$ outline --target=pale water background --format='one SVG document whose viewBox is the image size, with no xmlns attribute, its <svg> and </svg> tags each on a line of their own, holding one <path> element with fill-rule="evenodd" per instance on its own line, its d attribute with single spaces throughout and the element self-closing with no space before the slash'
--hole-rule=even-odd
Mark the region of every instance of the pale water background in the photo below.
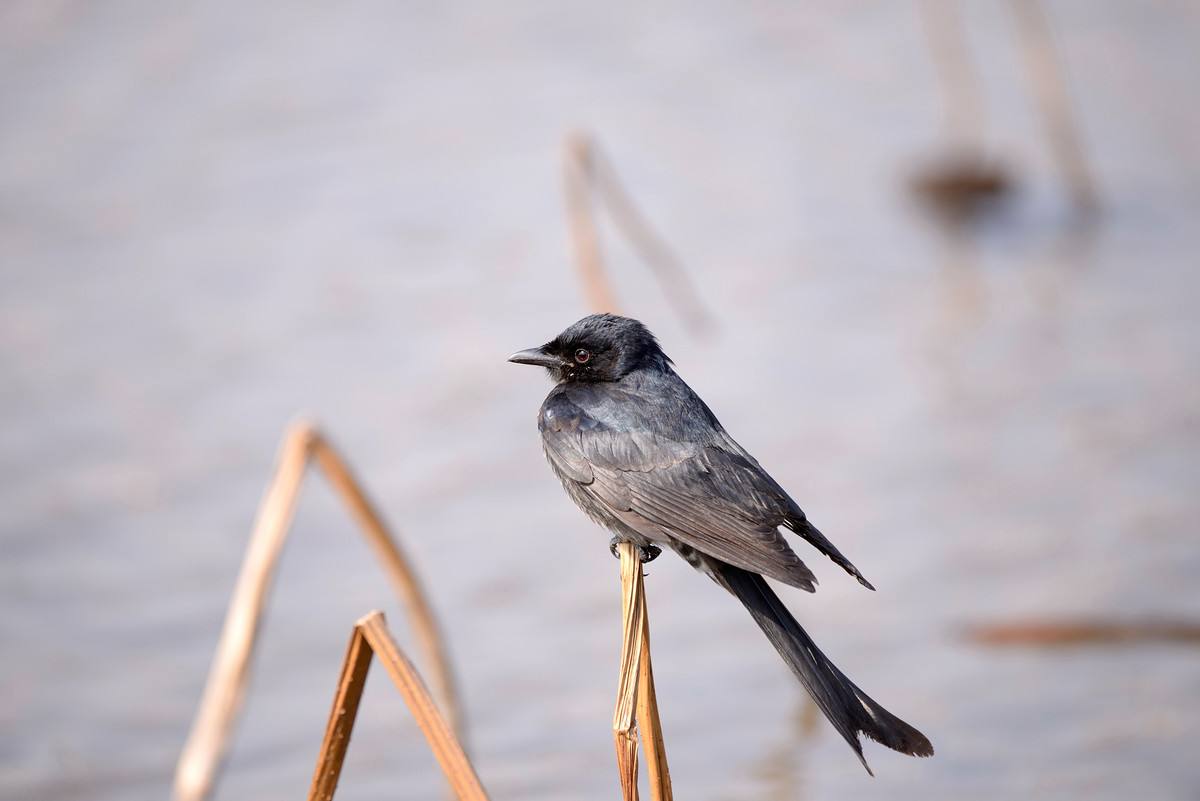
<svg viewBox="0 0 1200 801">
<path fill-rule="evenodd" d="M 799 548 L 823 582 L 817 594 L 784 596 L 820 644 L 868 692 L 932 736 L 938 756 L 914 761 L 868 744 L 873 781 L 826 723 L 803 730 L 803 693 L 744 612 L 719 590 L 671 557 L 649 568 L 655 663 L 677 798 L 686 799 L 1193 799 L 1200 795 L 1200 650 L 1182 645 L 991 651 L 962 640 L 962 624 L 1027 616 L 1200 617 L 1197 477 L 1200 473 L 1200 7 L 1195 3 L 1050 2 L 1105 211 L 1093 228 L 1073 227 L 1039 131 L 1005 3 L 968 3 L 969 30 L 988 92 L 989 138 L 1024 180 L 1007 216 L 955 240 L 922 216 L 901 188 L 916 159 L 937 149 L 940 101 L 919 15 L 910 4 L 498 4 L 453 10 L 430 4 L 69 3 L 7 2 L 0 12 L 0 788 L 3 799 L 163 799 L 198 696 L 252 521 L 284 425 L 301 411 L 323 423 L 399 530 L 433 592 L 462 678 L 478 768 L 496 799 L 607 799 L 617 795 L 609 726 L 617 659 L 617 569 L 602 533 L 572 507 L 542 461 L 533 415 L 548 386 L 537 372 L 504 363 L 510 351 L 544 341 L 583 313 L 561 214 L 559 160 L 564 132 L 579 125 L 597 133 L 642 206 L 679 252 L 720 322 L 714 337 L 692 339 L 627 248 L 607 247 L 625 310 L 650 322 L 690 383 L 880 589 L 870 594 L 808 548 Z M 247 709 L 218 798 L 294 799 L 305 793 L 350 626 L 368 608 L 384 607 L 407 637 L 380 571 L 322 481 L 309 480 L 277 585 Z M 438 798 L 441 778 L 396 694 L 377 672 L 369 687 L 338 798 Z"/>
</svg>

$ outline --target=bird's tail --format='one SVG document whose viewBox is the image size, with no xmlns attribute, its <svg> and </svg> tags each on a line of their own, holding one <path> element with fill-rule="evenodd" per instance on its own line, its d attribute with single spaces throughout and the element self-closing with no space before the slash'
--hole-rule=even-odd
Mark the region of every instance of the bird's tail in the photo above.
<svg viewBox="0 0 1200 801">
<path fill-rule="evenodd" d="M 817 647 L 761 576 L 708 557 L 703 557 L 703 568 L 713 579 L 741 601 L 830 722 L 854 750 L 869 773 L 873 775 L 863 756 L 858 732 L 896 751 L 915 756 L 929 756 L 933 754 L 932 744 L 921 732 L 884 709 L 848 679 Z"/>
</svg>

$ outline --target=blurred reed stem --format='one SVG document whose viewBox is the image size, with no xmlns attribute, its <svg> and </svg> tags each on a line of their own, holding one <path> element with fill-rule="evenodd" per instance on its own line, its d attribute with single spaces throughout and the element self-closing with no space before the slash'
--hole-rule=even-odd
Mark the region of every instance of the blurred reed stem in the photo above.
<svg viewBox="0 0 1200 801">
<path fill-rule="evenodd" d="M 589 136 L 579 132 L 568 135 L 565 143 L 564 184 L 568 222 L 575 252 L 575 259 L 587 307 L 594 312 L 618 312 L 618 305 L 610 276 L 603 258 L 596 212 L 598 203 L 603 205 L 617 228 L 628 240 L 657 278 L 665 296 L 691 330 L 700 332 L 712 327 L 712 316 L 705 308 L 685 269 L 673 252 L 655 232 L 635 205 L 607 157 Z"/>
<path fill-rule="evenodd" d="M 455 728 L 461 733 L 464 725 L 455 682 L 443 638 L 415 571 L 342 457 L 313 425 L 298 422 L 289 429 L 280 451 L 276 471 L 262 502 L 231 600 L 200 705 L 176 767 L 173 795 L 174 801 L 203 801 L 212 794 L 249 681 L 250 663 L 261 626 L 261 621 L 282 548 L 286 541 L 304 473 L 310 461 L 315 461 L 354 517 L 381 562 L 409 615 L 410 623 L 432 669 L 435 687 Z"/>
<path fill-rule="evenodd" d="M 979 645 L 1000 646 L 1065 647 L 1091 645 L 1118 645 L 1156 643 L 1200 644 L 1200 621 L 1180 619 L 1114 620 L 1094 619 L 1030 619 L 1005 622 L 980 623 L 965 627 L 961 633 L 969 640 Z"/>
<path fill-rule="evenodd" d="M 954 154 L 985 151 L 986 111 L 979 79 L 970 51 L 969 43 L 959 6 L 959 0 L 922 0 L 920 8 L 935 69 L 942 87 L 944 123 L 945 134 Z"/>
<path fill-rule="evenodd" d="M 1085 212 L 1093 210 L 1098 206 L 1098 199 L 1074 116 L 1061 60 L 1057 56 L 1052 29 L 1039 0 L 1011 0 L 1017 23 L 1017 29 L 1031 88 L 1041 114 L 1050 148 L 1067 190 L 1078 209 Z"/>
</svg>

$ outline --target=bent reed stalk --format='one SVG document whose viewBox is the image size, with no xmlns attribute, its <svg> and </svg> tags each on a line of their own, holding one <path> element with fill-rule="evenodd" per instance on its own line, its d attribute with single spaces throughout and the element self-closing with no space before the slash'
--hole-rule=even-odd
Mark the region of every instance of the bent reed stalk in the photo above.
<svg viewBox="0 0 1200 801">
<path fill-rule="evenodd" d="M 455 798 L 465 801 L 488 801 L 488 796 L 452 727 L 438 709 L 418 672 L 391 635 L 382 612 L 375 610 L 358 620 L 353 629 L 310 788 L 308 801 L 332 801 L 337 787 L 372 658 L 378 657 L 411 712 L 448 781 Z"/>
<path fill-rule="evenodd" d="M 567 220 L 586 306 L 594 312 L 619 313 L 615 292 L 602 255 L 596 209 L 597 201 L 604 206 L 617 229 L 623 234 L 655 276 L 668 301 L 692 331 L 702 333 L 714 327 L 714 316 L 706 309 L 680 260 L 648 223 L 621 182 L 612 163 L 591 137 L 580 131 L 567 135 L 564 147 L 563 174 Z"/>
<path fill-rule="evenodd" d="M 289 532 L 302 480 L 308 464 L 315 461 L 347 507 L 374 550 L 409 617 L 415 635 L 431 667 L 434 685 L 453 727 L 461 734 L 465 724 L 444 639 L 415 571 L 345 461 L 315 426 L 301 421 L 290 426 L 280 450 L 276 470 L 262 502 L 231 599 L 201 701 L 175 771 L 173 801 L 204 801 L 212 795 L 248 685 L 251 661 L 278 561 Z"/>
</svg>

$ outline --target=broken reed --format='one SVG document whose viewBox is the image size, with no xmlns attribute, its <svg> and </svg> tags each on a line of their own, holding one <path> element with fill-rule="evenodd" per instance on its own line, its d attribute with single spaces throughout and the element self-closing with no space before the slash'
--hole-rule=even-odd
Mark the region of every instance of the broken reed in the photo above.
<svg viewBox="0 0 1200 801">
<path fill-rule="evenodd" d="M 251 661 L 278 561 L 288 535 L 305 470 L 310 462 L 316 463 L 351 513 L 384 569 L 407 612 L 415 635 L 431 667 L 435 687 L 456 730 L 462 731 L 463 717 L 445 644 L 419 578 L 346 462 L 314 426 L 301 422 L 290 427 L 281 448 L 275 475 L 262 502 L 231 600 L 201 701 L 176 768 L 173 801 L 205 801 L 213 791 L 244 697 L 249 678 Z"/>
<path fill-rule="evenodd" d="M 455 797 L 464 801 L 488 801 L 488 796 L 452 727 L 442 715 L 413 664 L 408 660 L 391 635 L 382 612 L 374 611 L 355 622 L 310 788 L 308 801 L 333 801 L 372 658 L 378 657 L 412 714 L 448 781 Z"/>
<path fill-rule="evenodd" d="M 602 254 L 597 208 L 602 205 L 615 225 L 654 274 L 668 300 L 692 331 L 701 332 L 713 328 L 713 317 L 706 309 L 682 264 L 637 208 L 621 182 L 614 167 L 591 137 L 579 132 L 568 135 L 565 142 L 563 174 L 567 219 L 577 267 L 586 305 L 591 312 L 618 312 L 618 303 Z"/>
</svg>

